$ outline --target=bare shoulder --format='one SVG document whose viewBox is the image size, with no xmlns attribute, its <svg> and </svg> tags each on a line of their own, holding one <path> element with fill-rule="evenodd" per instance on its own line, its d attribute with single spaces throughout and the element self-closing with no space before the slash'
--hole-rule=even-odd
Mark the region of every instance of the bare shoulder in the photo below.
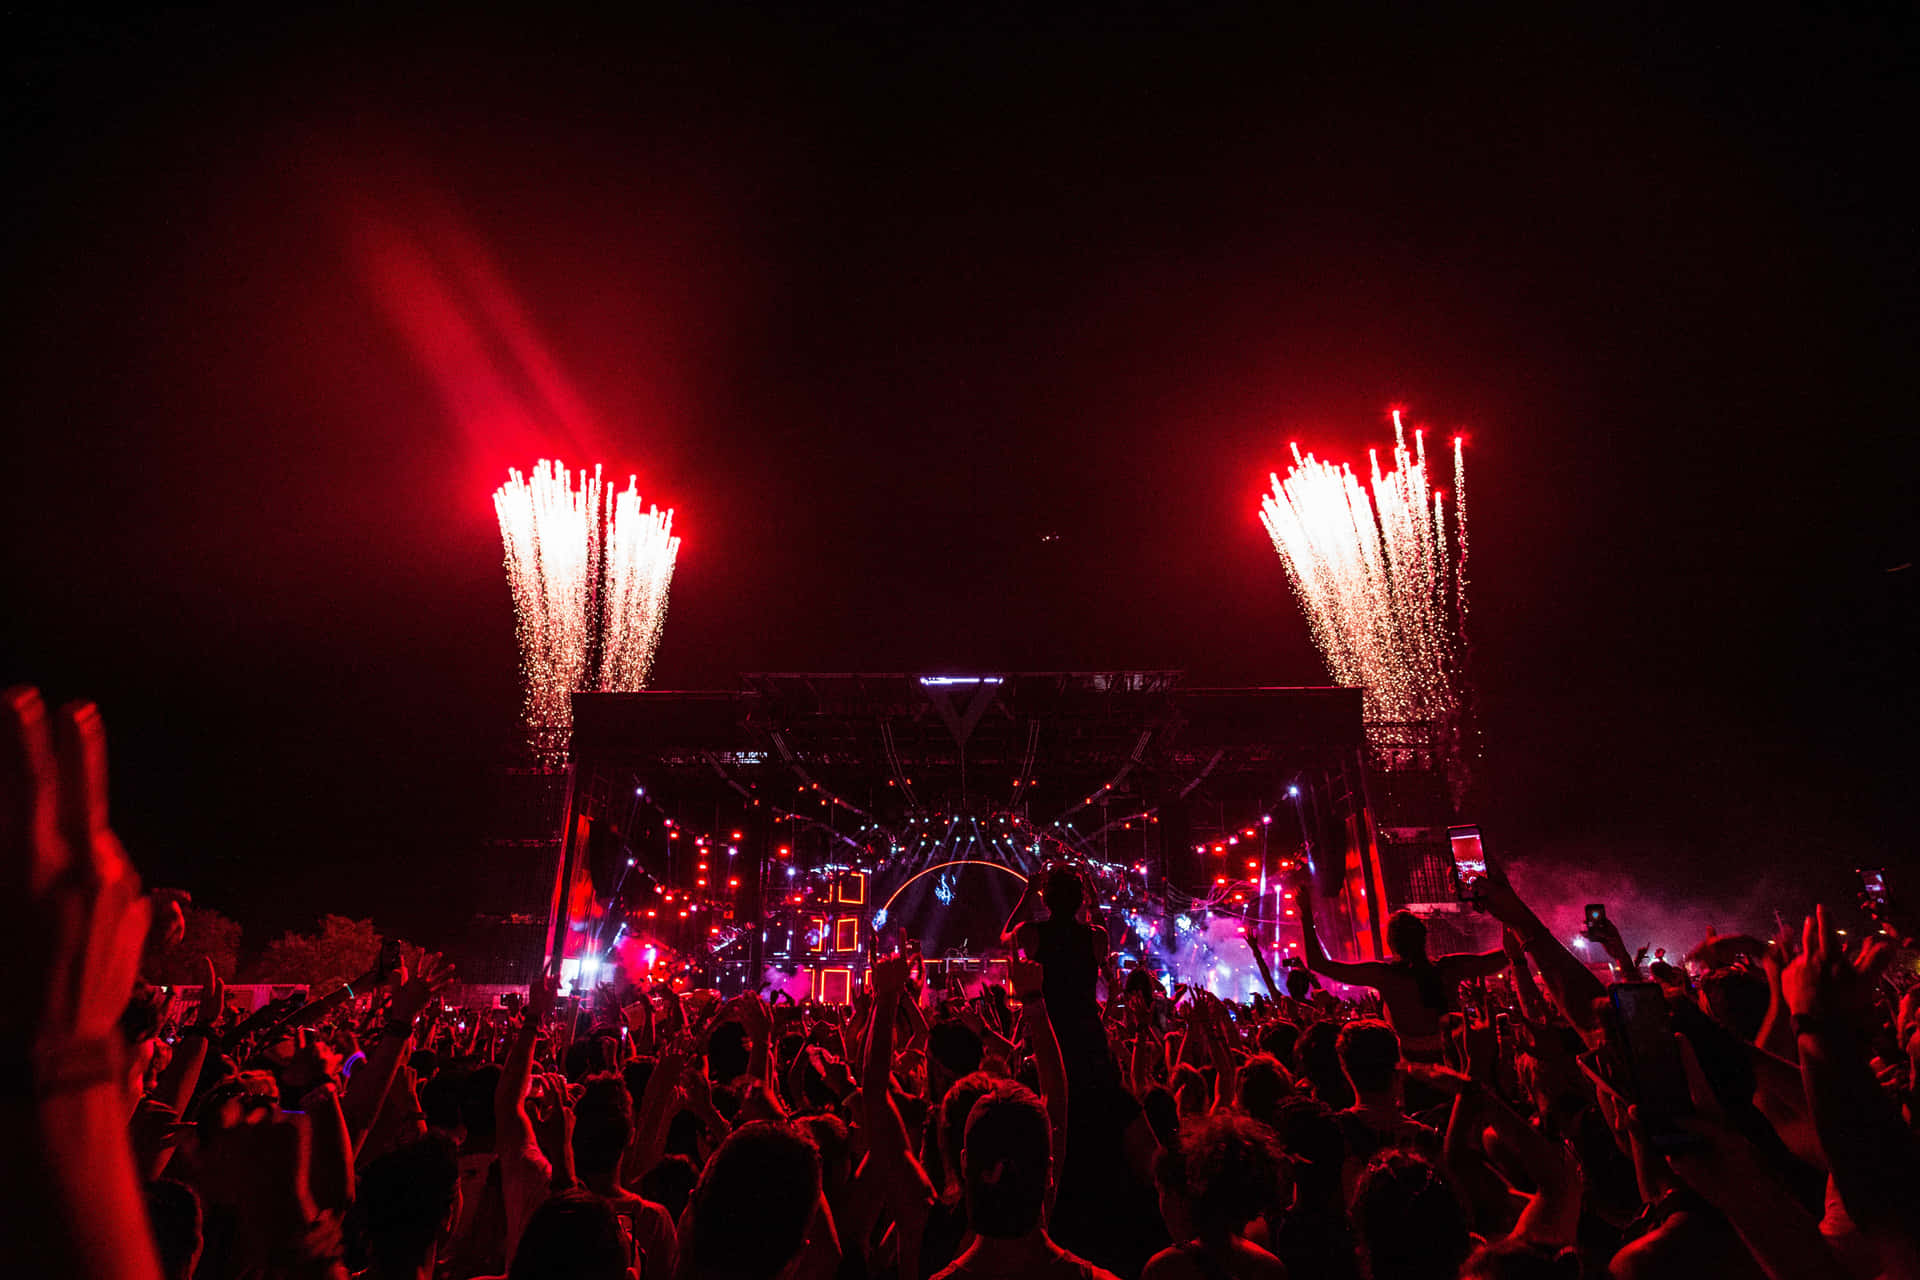
<svg viewBox="0 0 1920 1280">
<path fill-rule="evenodd" d="M 1232 1269 L 1235 1275 L 1243 1280 L 1285 1280 L 1288 1271 L 1279 1258 L 1261 1246 L 1243 1238 L 1235 1238 L 1232 1242 L 1234 1260 Z"/>
<path fill-rule="evenodd" d="M 1170 1246 L 1155 1254 L 1147 1263 L 1141 1274 L 1141 1280 L 1188 1280 L 1199 1275 L 1191 1261 L 1179 1246 Z"/>
<path fill-rule="evenodd" d="M 1284 1264 L 1276 1257 L 1264 1249 L 1242 1239 L 1232 1241 L 1232 1257 L 1224 1271 L 1236 1280 L 1284 1280 L 1287 1274 Z M 1176 1245 L 1160 1251 L 1149 1262 L 1141 1274 L 1141 1280 L 1208 1280 L 1209 1275 L 1219 1275 L 1219 1269 L 1203 1273 L 1186 1247 Z"/>
</svg>

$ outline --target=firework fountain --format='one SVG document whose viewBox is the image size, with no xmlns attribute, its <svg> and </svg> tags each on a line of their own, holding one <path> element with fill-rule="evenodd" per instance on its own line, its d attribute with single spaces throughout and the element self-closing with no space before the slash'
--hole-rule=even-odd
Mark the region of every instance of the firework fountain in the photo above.
<svg viewBox="0 0 1920 1280">
<path fill-rule="evenodd" d="M 1452 521 L 1447 520 L 1448 489 L 1434 485 L 1422 431 L 1414 430 L 1411 449 L 1397 409 L 1391 470 L 1382 472 L 1377 449 L 1370 452 L 1370 482 L 1363 482 L 1349 467 L 1322 461 L 1293 447 L 1294 464 L 1263 499 L 1261 516 L 1335 680 L 1362 689 L 1370 735 L 1379 747 L 1401 726 L 1431 725 L 1440 733 L 1449 757 L 1449 774 L 1457 797 L 1467 780 L 1466 722 L 1470 711 L 1465 620 L 1467 612 L 1467 536 L 1462 440 L 1453 440 Z"/>
<path fill-rule="evenodd" d="M 579 691 L 629 691 L 645 688 L 664 623 L 669 589 L 680 540 L 672 534 L 672 510 L 642 509 L 634 476 L 622 492 L 603 482 L 600 468 L 576 475 L 558 462 L 540 460 L 529 477 L 515 469 L 493 496 L 505 550 L 505 564 L 515 607 L 525 689 L 524 716 L 532 753 L 543 763 L 557 764 L 566 758 L 571 730 L 570 694 Z"/>
</svg>

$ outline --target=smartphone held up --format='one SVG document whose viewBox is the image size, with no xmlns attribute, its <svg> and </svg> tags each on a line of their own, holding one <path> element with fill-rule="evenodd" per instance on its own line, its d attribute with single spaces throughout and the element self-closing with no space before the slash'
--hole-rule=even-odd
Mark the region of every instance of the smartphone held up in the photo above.
<svg viewBox="0 0 1920 1280">
<path fill-rule="evenodd" d="M 1455 895 L 1459 902 L 1470 905 L 1476 910 L 1484 910 L 1482 903 L 1483 883 L 1487 874 L 1487 863 L 1480 830 L 1477 825 L 1458 825 L 1447 828 L 1452 858 Z"/>
</svg>

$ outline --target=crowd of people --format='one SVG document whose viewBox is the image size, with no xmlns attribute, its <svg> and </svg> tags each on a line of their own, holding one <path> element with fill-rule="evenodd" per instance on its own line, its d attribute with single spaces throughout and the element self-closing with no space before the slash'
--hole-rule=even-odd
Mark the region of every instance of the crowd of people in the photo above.
<svg viewBox="0 0 1920 1280">
<path fill-rule="evenodd" d="M 1147 1280 L 1419 1280 L 1461 1277 L 1920 1276 L 1920 1146 L 1915 1137 L 1920 988 L 1896 989 L 1897 922 L 1850 948 L 1821 910 L 1791 939 L 1719 938 L 1682 967 L 1629 952 L 1615 921 L 1589 930 L 1621 981 L 1609 985 L 1562 945 L 1495 869 L 1480 902 L 1504 930 L 1504 947 L 1482 955 L 1431 957 L 1416 917 L 1392 918 L 1389 960 L 1343 965 L 1320 948 L 1307 884 L 1298 887 L 1308 961 L 1274 974 L 1256 948 L 1266 992 L 1241 1003 L 1117 970 L 1077 877 L 1050 874 L 1007 924 L 1008 981 L 972 992 L 923 982 L 906 956 L 878 957 L 855 1004 L 840 1008 L 612 985 L 564 999 L 549 977 L 496 1015 L 438 1016 L 451 971 L 433 954 L 392 954 L 340 992 L 246 1016 L 226 1008 L 214 972 L 191 1010 L 141 981 L 142 957 L 176 925 L 178 906 L 144 888 L 107 822 L 105 733 L 91 706 L 49 711 L 32 689 L 8 692 L 0 851 L 10 883 L 15 1181 L 5 1274 L 221 1280 L 245 1277 L 805 1280 L 1143 1277 Z M 1378 992 L 1371 1001 L 1338 1000 L 1314 974 Z"/>
</svg>

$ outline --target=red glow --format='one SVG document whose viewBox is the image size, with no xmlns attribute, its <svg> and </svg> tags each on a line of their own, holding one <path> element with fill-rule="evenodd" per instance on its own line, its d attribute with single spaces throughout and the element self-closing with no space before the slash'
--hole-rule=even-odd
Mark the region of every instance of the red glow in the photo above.
<svg viewBox="0 0 1920 1280">
<path fill-rule="evenodd" d="M 635 423 L 651 427 L 685 419 L 680 399 L 682 373 L 664 336 L 698 318 L 687 313 L 693 301 L 658 264 L 699 261 L 692 244 L 680 243 L 682 253 L 660 252 L 662 239 L 683 242 L 696 225 L 649 227 L 647 271 L 657 279 L 628 279 L 627 299 L 617 330 L 589 311 L 560 312 L 570 282 L 528 277 L 523 288 L 512 278 L 528 269 L 524 254 L 500 254 L 442 198 L 408 178 L 386 172 L 346 196 L 353 261 L 379 312 L 439 399 L 447 422 L 460 434 L 477 479 L 555 453 L 607 458 L 609 475 L 626 475 L 632 459 L 611 454 Z M 624 374 L 614 400 L 597 404 L 594 397 L 607 394 L 603 373 L 612 357 Z M 710 288 L 699 299 L 710 304 L 720 296 Z M 616 275 L 636 263 L 609 263 Z M 642 471 L 647 490 L 660 488 Z M 563 350 L 583 376 L 562 361 Z"/>
<path fill-rule="evenodd" d="M 449 417 L 466 435 L 476 454 L 489 459 L 538 455 L 560 442 L 576 453 L 589 449 L 599 434 L 590 411 L 479 239 L 448 214 L 429 215 L 426 230 L 405 227 L 382 211 L 363 209 L 355 227 L 359 262 L 378 303 L 437 390 Z"/>
</svg>

